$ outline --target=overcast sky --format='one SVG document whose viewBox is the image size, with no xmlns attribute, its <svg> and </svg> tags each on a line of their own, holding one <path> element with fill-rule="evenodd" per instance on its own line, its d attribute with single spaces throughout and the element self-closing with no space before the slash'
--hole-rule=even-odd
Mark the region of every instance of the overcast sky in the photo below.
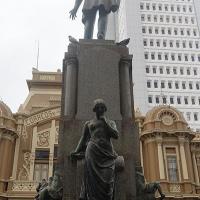
<svg viewBox="0 0 200 200">
<path fill-rule="evenodd" d="M 28 94 L 28 89 L 26 83 L 26 79 L 32 79 L 32 67 L 36 67 L 37 47 L 37 41 L 40 40 L 40 47 L 39 70 L 44 71 L 55 71 L 59 68 L 62 69 L 62 60 L 68 44 L 68 35 L 71 35 L 77 38 L 82 38 L 83 34 L 83 26 L 81 22 L 81 8 L 80 8 L 76 22 L 69 19 L 69 11 L 73 8 L 74 0 L 0 0 L 0 77 L 0 99 L 4 101 L 9 106 L 13 112 L 17 112 L 19 105 L 24 102 L 25 99 Z"/>
</svg>

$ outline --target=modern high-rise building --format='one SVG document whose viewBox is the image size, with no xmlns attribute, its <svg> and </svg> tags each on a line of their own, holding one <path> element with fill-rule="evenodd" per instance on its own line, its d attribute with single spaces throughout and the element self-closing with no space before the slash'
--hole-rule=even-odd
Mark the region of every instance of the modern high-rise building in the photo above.
<svg viewBox="0 0 200 200">
<path fill-rule="evenodd" d="M 198 131 L 200 128 L 200 35 L 199 31 L 200 23 L 200 0 L 121 0 L 120 10 L 116 15 L 111 17 L 115 24 L 110 32 L 116 40 L 121 40 L 130 37 L 131 41 L 129 46 L 130 50 L 133 55 L 133 70 L 134 92 L 135 106 L 139 108 L 143 114 L 156 105 L 164 104 L 173 106 L 180 110 L 188 122 L 191 128 Z"/>
</svg>

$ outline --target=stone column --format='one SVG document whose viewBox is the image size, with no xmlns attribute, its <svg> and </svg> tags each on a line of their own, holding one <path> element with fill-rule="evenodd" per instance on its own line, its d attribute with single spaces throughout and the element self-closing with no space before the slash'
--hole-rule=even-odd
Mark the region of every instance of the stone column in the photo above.
<svg viewBox="0 0 200 200">
<path fill-rule="evenodd" d="M 179 147 L 181 160 L 182 170 L 183 178 L 184 180 L 189 178 L 188 174 L 188 170 L 187 165 L 185 153 L 184 144 L 185 140 L 184 137 L 179 137 Z"/>
<path fill-rule="evenodd" d="M 162 136 L 158 136 L 156 137 L 157 145 L 158 155 L 158 159 L 159 169 L 160 179 L 165 179 L 165 172 L 164 168 L 165 169 L 163 156 L 162 141 Z"/>
<path fill-rule="evenodd" d="M 20 141 L 21 138 L 20 138 L 22 134 L 23 126 L 23 121 L 20 117 L 18 120 L 18 125 L 17 130 L 18 138 L 16 139 L 15 146 L 14 159 L 13 166 L 12 177 L 15 181 L 17 177 L 16 178 L 17 172 L 17 168 L 19 155 Z"/>
<path fill-rule="evenodd" d="M 35 157 L 35 151 L 37 140 L 36 133 L 37 135 L 37 127 L 36 125 L 33 129 L 32 145 L 31 154 L 30 163 L 30 167 L 29 180 L 31 181 L 33 180 L 34 172 Z"/>
<path fill-rule="evenodd" d="M 144 166 L 143 153 L 143 144 L 141 140 L 140 143 L 140 150 L 141 164 L 142 169 Z"/>
<path fill-rule="evenodd" d="M 53 174 L 53 163 L 54 155 L 54 151 L 55 137 L 56 133 L 55 120 L 52 120 L 51 124 L 50 135 L 50 149 L 49 164 L 49 176 L 50 178 Z"/>
<path fill-rule="evenodd" d="M 157 162 L 156 164 L 157 157 L 155 153 L 154 154 L 156 146 L 153 144 L 155 144 L 155 140 L 154 136 L 151 136 L 149 139 L 147 146 L 148 150 L 148 155 L 150 159 L 150 162 L 147 164 L 149 164 L 148 168 L 149 166 L 149 171 L 150 179 L 147 181 L 151 182 L 155 180 L 157 180 L 158 175 L 157 174 Z"/>
<path fill-rule="evenodd" d="M 197 165 L 195 153 L 195 151 L 192 152 L 193 165 L 195 180 L 196 185 L 199 185 L 200 183 L 199 179 L 199 175 Z"/>
<path fill-rule="evenodd" d="M 21 138 L 17 138 L 15 144 L 14 160 L 13 164 L 12 177 L 15 181 L 16 178 L 17 170 L 18 159 L 19 155 L 20 139 Z"/>
<path fill-rule="evenodd" d="M 76 113 L 77 95 L 77 75 L 78 71 L 77 60 L 75 57 L 68 57 L 64 62 L 65 67 L 66 67 L 64 77 L 65 80 L 64 81 L 65 89 L 64 87 L 65 93 L 64 91 L 65 97 L 64 96 L 65 101 L 64 116 L 66 116 L 70 118 L 74 117 Z"/>
<path fill-rule="evenodd" d="M 1 167 L 0 174 L 0 178 L 5 179 L 3 180 L 8 180 L 10 177 L 12 173 L 13 156 L 13 145 L 14 139 L 11 135 L 7 135 L 7 134 L 3 136 L 2 142 L 1 144 L 3 148 L 2 155 L 1 159 L 0 157 L 2 163 L 3 163 Z"/>
<path fill-rule="evenodd" d="M 132 97 L 131 90 L 132 84 L 131 86 L 131 81 L 130 77 L 131 75 L 130 71 L 131 65 L 129 58 L 125 58 L 120 61 L 119 75 L 120 77 L 120 91 L 121 109 L 121 113 L 123 118 L 131 118 L 132 116 L 132 111 L 133 107 L 131 99 Z"/>
</svg>

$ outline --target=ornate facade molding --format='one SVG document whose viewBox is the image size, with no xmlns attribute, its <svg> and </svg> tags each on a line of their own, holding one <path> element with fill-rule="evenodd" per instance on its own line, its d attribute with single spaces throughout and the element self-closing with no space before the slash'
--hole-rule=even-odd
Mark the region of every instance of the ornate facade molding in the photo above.
<svg viewBox="0 0 200 200">
<path fill-rule="evenodd" d="M 49 147 L 50 131 L 44 131 L 46 132 L 38 133 L 37 136 L 37 147 Z"/>
<path fill-rule="evenodd" d="M 27 180 L 29 179 L 30 169 L 30 165 L 31 153 L 29 152 L 25 152 L 24 155 L 24 161 L 22 167 L 19 172 L 18 179 L 19 180 Z"/>
</svg>

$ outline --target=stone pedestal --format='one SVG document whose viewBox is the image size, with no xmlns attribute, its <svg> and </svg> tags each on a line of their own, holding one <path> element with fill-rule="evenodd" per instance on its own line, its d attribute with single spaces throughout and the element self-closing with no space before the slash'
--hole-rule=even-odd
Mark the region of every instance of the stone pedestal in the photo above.
<svg viewBox="0 0 200 200">
<path fill-rule="evenodd" d="M 62 104 L 61 121 L 59 139 L 59 162 L 58 166 L 63 175 L 64 195 L 63 200 L 77 200 L 79 196 L 82 173 L 81 169 L 83 165 L 82 161 L 70 161 L 70 154 L 75 148 L 82 134 L 82 128 L 84 123 L 94 117 L 92 110 L 93 106 L 93 101 L 98 98 L 104 99 L 108 109 L 107 114 L 108 118 L 116 121 L 120 135 L 118 141 L 113 141 L 116 152 L 124 157 L 125 161 L 125 168 L 121 173 L 117 174 L 117 179 L 115 195 L 115 199 L 124 200 L 132 200 L 136 199 L 135 168 L 140 167 L 138 137 L 138 132 L 134 125 L 133 115 L 132 68 L 132 56 L 130 55 L 127 47 L 117 46 L 113 41 L 97 40 L 80 40 L 78 44 L 70 44 L 63 62 L 63 83 Z"/>
</svg>

